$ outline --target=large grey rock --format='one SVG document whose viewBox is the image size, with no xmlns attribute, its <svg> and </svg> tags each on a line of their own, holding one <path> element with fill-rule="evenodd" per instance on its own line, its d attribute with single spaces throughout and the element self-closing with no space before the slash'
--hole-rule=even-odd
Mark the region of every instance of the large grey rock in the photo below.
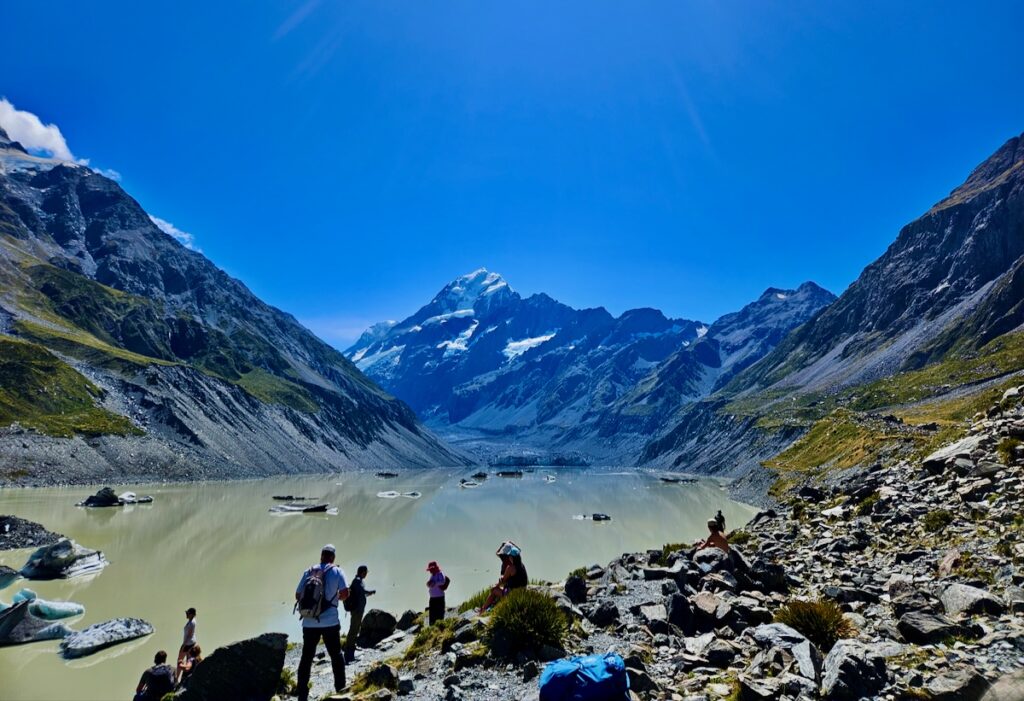
<svg viewBox="0 0 1024 701">
<path fill-rule="evenodd" d="M 390 689 L 397 689 L 399 678 L 396 668 L 388 664 L 383 663 L 379 663 L 365 673 L 365 679 L 370 685 Z"/>
<path fill-rule="evenodd" d="M 800 675 L 811 680 L 817 680 L 821 667 L 821 656 L 817 649 L 807 638 L 791 627 L 781 623 L 771 623 L 758 626 L 752 629 L 751 635 L 762 649 L 778 648 L 789 651 L 794 657 Z"/>
<path fill-rule="evenodd" d="M 928 693 L 931 701 L 977 701 L 983 697 L 989 688 L 989 682 L 980 674 L 972 668 L 964 668 L 955 671 L 942 674 L 936 677 L 926 684 L 925 689 Z M 1020 697 L 1020 690 L 1018 690 L 1018 700 Z"/>
<path fill-rule="evenodd" d="M 77 505 L 88 507 L 109 507 L 122 505 L 118 496 L 112 488 L 108 487 L 103 487 L 96 493 Z"/>
<path fill-rule="evenodd" d="M 727 553 L 716 547 L 708 547 L 696 552 L 693 557 L 693 561 L 703 573 L 715 572 L 732 568 L 732 563 Z"/>
<path fill-rule="evenodd" d="M 1018 672 L 1013 674 L 1006 674 L 995 682 L 991 686 L 984 696 L 982 701 L 1021 701 L 1024 688 L 1024 672 Z"/>
<path fill-rule="evenodd" d="M 968 455 L 978 448 L 982 440 L 982 436 L 969 436 L 961 440 L 943 447 L 926 457 L 922 463 L 923 467 L 931 472 L 935 472 L 942 469 L 948 460 L 955 458 L 961 455 Z"/>
<path fill-rule="evenodd" d="M 666 609 L 668 622 L 682 630 L 684 634 L 688 636 L 693 635 L 696 629 L 694 615 L 692 607 L 687 597 L 679 593 L 675 593 L 666 598 Z"/>
<path fill-rule="evenodd" d="M 822 667 L 822 694 L 824 698 L 833 701 L 853 701 L 874 696 L 883 689 L 887 681 L 887 673 L 885 657 L 877 652 L 873 646 L 851 639 L 838 640 L 824 660 Z"/>
<path fill-rule="evenodd" d="M 970 632 L 967 628 L 941 615 L 913 611 L 902 616 L 897 623 L 898 630 L 907 642 L 918 644 L 932 644 L 942 642 L 951 637 L 965 635 Z"/>
<path fill-rule="evenodd" d="M 988 614 L 995 615 L 1001 615 L 1005 610 L 1005 605 L 997 598 L 983 589 L 959 583 L 952 583 L 943 590 L 939 597 L 947 613 L 953 615 L 965 614 L 970 615 Z"/>
<path fill-rule="evenodd" d="M 364 615 L 357 643 L 361 647 L 365 648 L 374 647 L 380 642 L 394 633 L 397 626 L 397 621 L 393 615 L 380 609 L 372 609 Z"/>
<path fill-rule="evenodd" d="M 41 580 L 67 578 L 98 572 L 109 564 L 101 552 L 86 548 L 66 538 L 62 538 L 54 544 L 42 547 L 31 554 L 20 572 L 24 578 Z"/>
<path fill-rule="evenodd" d="M 408 630 L 414 626 L 419 615 L 418 612 L 411 610 L 406 610 L 397 621 L 396 628 L 403 631 Z"/>
<path fill-rule="evenodd" d="M 70 634 L 70 630 L 62 624 L 51 622 L 38 617 L 31 613 L 30 608 L 31 601 L 21 601 L 0 613 L 0 646 L 14 645 L 46 640 L 60 639 Z"/>
<path fill-rule="evenodd" d="M 600 627 L 604 627 L 612 625 L 618 622 L 620 617 L 620 612 L 614 602 L 609 599 L 605 599 L 597 606 L 593 609 L 587 619 L 595 625 Z"/>
<path fill-rule="evenodd" d="M 135 618 L 118 618 L 89 626 L 81 631 L 74 632 L 64 638 L 61 644 L 61 650 L 63 655 L 68 658 L 77 658 L 86 656 L 115 645 L 154 633 L 153 627 L 146 621 Z"/>
<path fill-rule="evenodd" d="M 287 635 L 279 633 L 267 633 L 255 638 L 237 642 L 217 649 L 200 664 L 188 679 L 185 688 L 177 693 L 175 698 L 184 701 L 220 701 L 227 698 L 236 701 L 269 701 L 277 692 L 285 659 L 287 644 Z"/>
<path fill-rule="evenodd" d="M 580 604 L 585 602 L 587 598 L 587 593 L 588 587 L 587 582 L 583 577 L 577 576 L 570 576 L 566 581 L 564 587 L 564 592 L 573 604 Z"/>
</svg>

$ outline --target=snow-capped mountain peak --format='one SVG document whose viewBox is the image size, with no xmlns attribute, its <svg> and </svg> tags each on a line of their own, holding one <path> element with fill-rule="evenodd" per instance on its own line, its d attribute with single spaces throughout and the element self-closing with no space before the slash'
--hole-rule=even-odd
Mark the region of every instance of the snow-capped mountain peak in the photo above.
<svg viewBox="0 0 1024 701">
<path fill-rule="evenodd" d="M 485 268 L 479 268 L 448 283 L 433 299 L 430 306 L 434 306 L 440 313 L 453 312 L 464 309 L 473 308 L 479 299 L 496 295 L 501 296 L 516 294 L 500 274 L 489 271 Z"/>
</svg>

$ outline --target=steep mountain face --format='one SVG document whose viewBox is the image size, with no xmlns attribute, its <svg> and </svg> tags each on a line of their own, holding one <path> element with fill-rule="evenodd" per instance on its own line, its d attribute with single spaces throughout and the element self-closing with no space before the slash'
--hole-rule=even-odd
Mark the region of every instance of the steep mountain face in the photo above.
<svg viewBox="0 0 1024 701">
<path fill-rule="evenodd" d="M 522 299 L 498 274 L 481 269 L 449 283 L 430 303 L 402 322 L 385 322 L 371 328 L 345 353 L 376 382 L 406 401 L 431 424 L 449 436 L 484 435 L 474 446 L 516 443 L 583 454 L 597 460 L 631 460 L 631 454 L 681 403 L 708 395 L 717 384 L 770 351 L 785 334 L 835 298 L 811 282 L 795 290 L 769 289 L 758 301 L 708 327 L 700 322 L 667 318 L 655 309 L 634 309 L 616 318 L 603 309 L 575 310 L 541 294 Z"/>
<path fill-rule="evenodd" d="M 686 406 L 673 419 L 671 428 L 646 445 L 641 461 L 704 471 L 747 472 L 813 426 L 837 444 L 843 436 L 852 436 L 849 456 L 833 456 L 833 462 L 870 459 L 873 434 L 867 418 L 925 403 L 906 415 L 936 417 L 955 426 L 970 418 L 971 407 L 991 404 L 986 394 L 1024 369 L 1024 231 L 1024 138 L 1014 137 L 971 173 L 967 181 L 918 219 L 902 229 L 893 244 L 836 301 L 790 334 L 760 361 L 719 384 L 720 389 L 707 400 Z"/>
<path fill-rule="evenodd" d="M 413 412 L 369 381 L 347 359 L 304 329 L 294 318 L 260 301 L 242 284 L 158 229 L 150 216 L 114 182 L 84 167 L 32 156 L 0 131 L 0 332 L 32 344 L 33 351 L 78 371 L 101 403 L 94 409 L 129 419 L 124 431 L 92 431 L 87 421 L 56 432 L 49 414 L 1 406 L 0 416 L 37 429 L 14 456 L 28 479 L 45 480 L 53 464 L 73 464 L 63 479 L 90 478 L 115 472 L 174 477 L 184 474 L 230 476 L 296 471 L 319 471 L 351 465 L 450 464 L 458 459 L 419 424 Z M 18 397 L 14 369 L 1 380 L 6 395 Z M 88 441 L 55 439 L 47 435 L 94 436 Z"/>
<path fill-rule="evenodd" d="M 806 322 L 836 299 L 834 294 L 809 281 L 794 290 L 769 288 L 755 301 L 743 307 L 740 311 L 724 315 L 710 326 L 706 334 L 699 342 L 676 351 L 603 414 L 600 421 L 602 435 L 610 435 L 625 430 L 649 434 L 658 432 L 680 408 L 706 397 L 722 387 L 735 375 L 767 355 L 792 331 Z"/>
<path fill-rule="evenodd" d="M 1024 140 L 1015 136 L 973 172 L 966 182 L 917 220 L 904 227 L 884 255 L 870 265 L 830 309 L 791 337 L 737 384 L 736 389 L 764 388 L 775 384 L 806 389 L 855 384 L 924 365 L 956 347 L 978 347 L 1024 322 L 1024 311 L 1020 303 L 1020 267 L 1024 249 Z"/>
<path fill-rule="evenodd" d="M 462 427 L 498 433 L 514 433 L 544 425 L 555 427 L 572 425 L 581 414 L 614 400 L 652 367 L 680 346 L 694 342 L 705 329 L 699 322 L 669 319 L 654 309 L 631 310 L 617 319 L 602 308 L 576 310 L 539 293 L 523 299 L 497 274 L 481 269 L 448 283 L 430 303 L 402 322 L 379 324 L 367 331 L 346 353 L 367 375 L 404 400 L 432 425 Z"/>
</svg>

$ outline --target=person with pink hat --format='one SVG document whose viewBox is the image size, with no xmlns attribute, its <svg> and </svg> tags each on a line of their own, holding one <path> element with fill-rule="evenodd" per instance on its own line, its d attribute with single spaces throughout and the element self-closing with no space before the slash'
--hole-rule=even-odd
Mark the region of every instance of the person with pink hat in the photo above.
<svg viewBox="0 0 1024 701">
<path fill-rule="evenodd" d="M 444 619 L 446 607 L 445 600 L 445 592 L 452 581 L 443 573 L 436 561 L 430 561 L 425 569 L 431 575 L 426 584 L 429 592 L 428 621 L 430 626 Z"/>
</svg>

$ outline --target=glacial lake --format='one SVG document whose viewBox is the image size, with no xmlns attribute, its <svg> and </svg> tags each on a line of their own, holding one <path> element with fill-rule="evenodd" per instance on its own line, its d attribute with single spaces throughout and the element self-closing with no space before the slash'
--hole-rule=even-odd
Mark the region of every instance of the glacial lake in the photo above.
<svg viewBox="0 0 1024 701">
<path fill-rule="evenodd" d="M 447 604 L 455 605 L 497 579 L 496 547 L 507 538 L 520 544 L 530 577 L 557 581 L 577 566 L 607 562 L 622 553 L 703 537 L 706 520 L 721 508 L 731 529 L 748 521 L 756 509 L 733 501 L 715 480 L 684 484 L 663 483 L 655 475 L 631 470 L 540 468 L 519 478 L 490 477 L 475 489 L 460 488 L 459 481 L 476 470 L 404 470 L 398 478 L 384 480 L 366 472 L 215 483 L 132 485 L 118 489 L 154 495 L 154 504 L 102 509 L 75 508 L 95 487 L 0 490 L 0 513 L 31 519 L 105 554 L 111 564 L 94 577 L 44 582 L 17 581 L 0 591 L 0 599 L 8 603 L 21 587 L 30 587 L 43 599 L 69 600 L 85 605 L 85 615 L 64 621 L 76 629 L 119 616 L 140 617 L 155 625 L 155 634 L 76 661 L 63 661 L 55 641 L 0 649 L 0 700 L 11 701 L 131 699 L 138 678 L 160 648 L 174 657 L 179 646 L 186 607 L 198 608 L 197 637 L 206 654 L 226 643 L 274 630 L 298 637 L 299 624 L 292 611 L 294 589 L 303 570 L 318 560 L 319 548 L 330 541 L 338 547 L 338 561 L 350 578 L 361 563 L 369 565 L 368 587 L 378 590 L 368 605 L 395 613 L 426 608 L 425 563 L 436 559 L 452 580 Z M 274 495 L 311 496 L 338 508 L 338 514 L 270 514 Z M 19 570 L 31 550 L 0 552 L 0 562 Z M 378 498 L 378 491 L 421 492 L 421 498 Z M 610 522 L 574 519 L 575 514 L 610 514 Z"/>
</svg>

